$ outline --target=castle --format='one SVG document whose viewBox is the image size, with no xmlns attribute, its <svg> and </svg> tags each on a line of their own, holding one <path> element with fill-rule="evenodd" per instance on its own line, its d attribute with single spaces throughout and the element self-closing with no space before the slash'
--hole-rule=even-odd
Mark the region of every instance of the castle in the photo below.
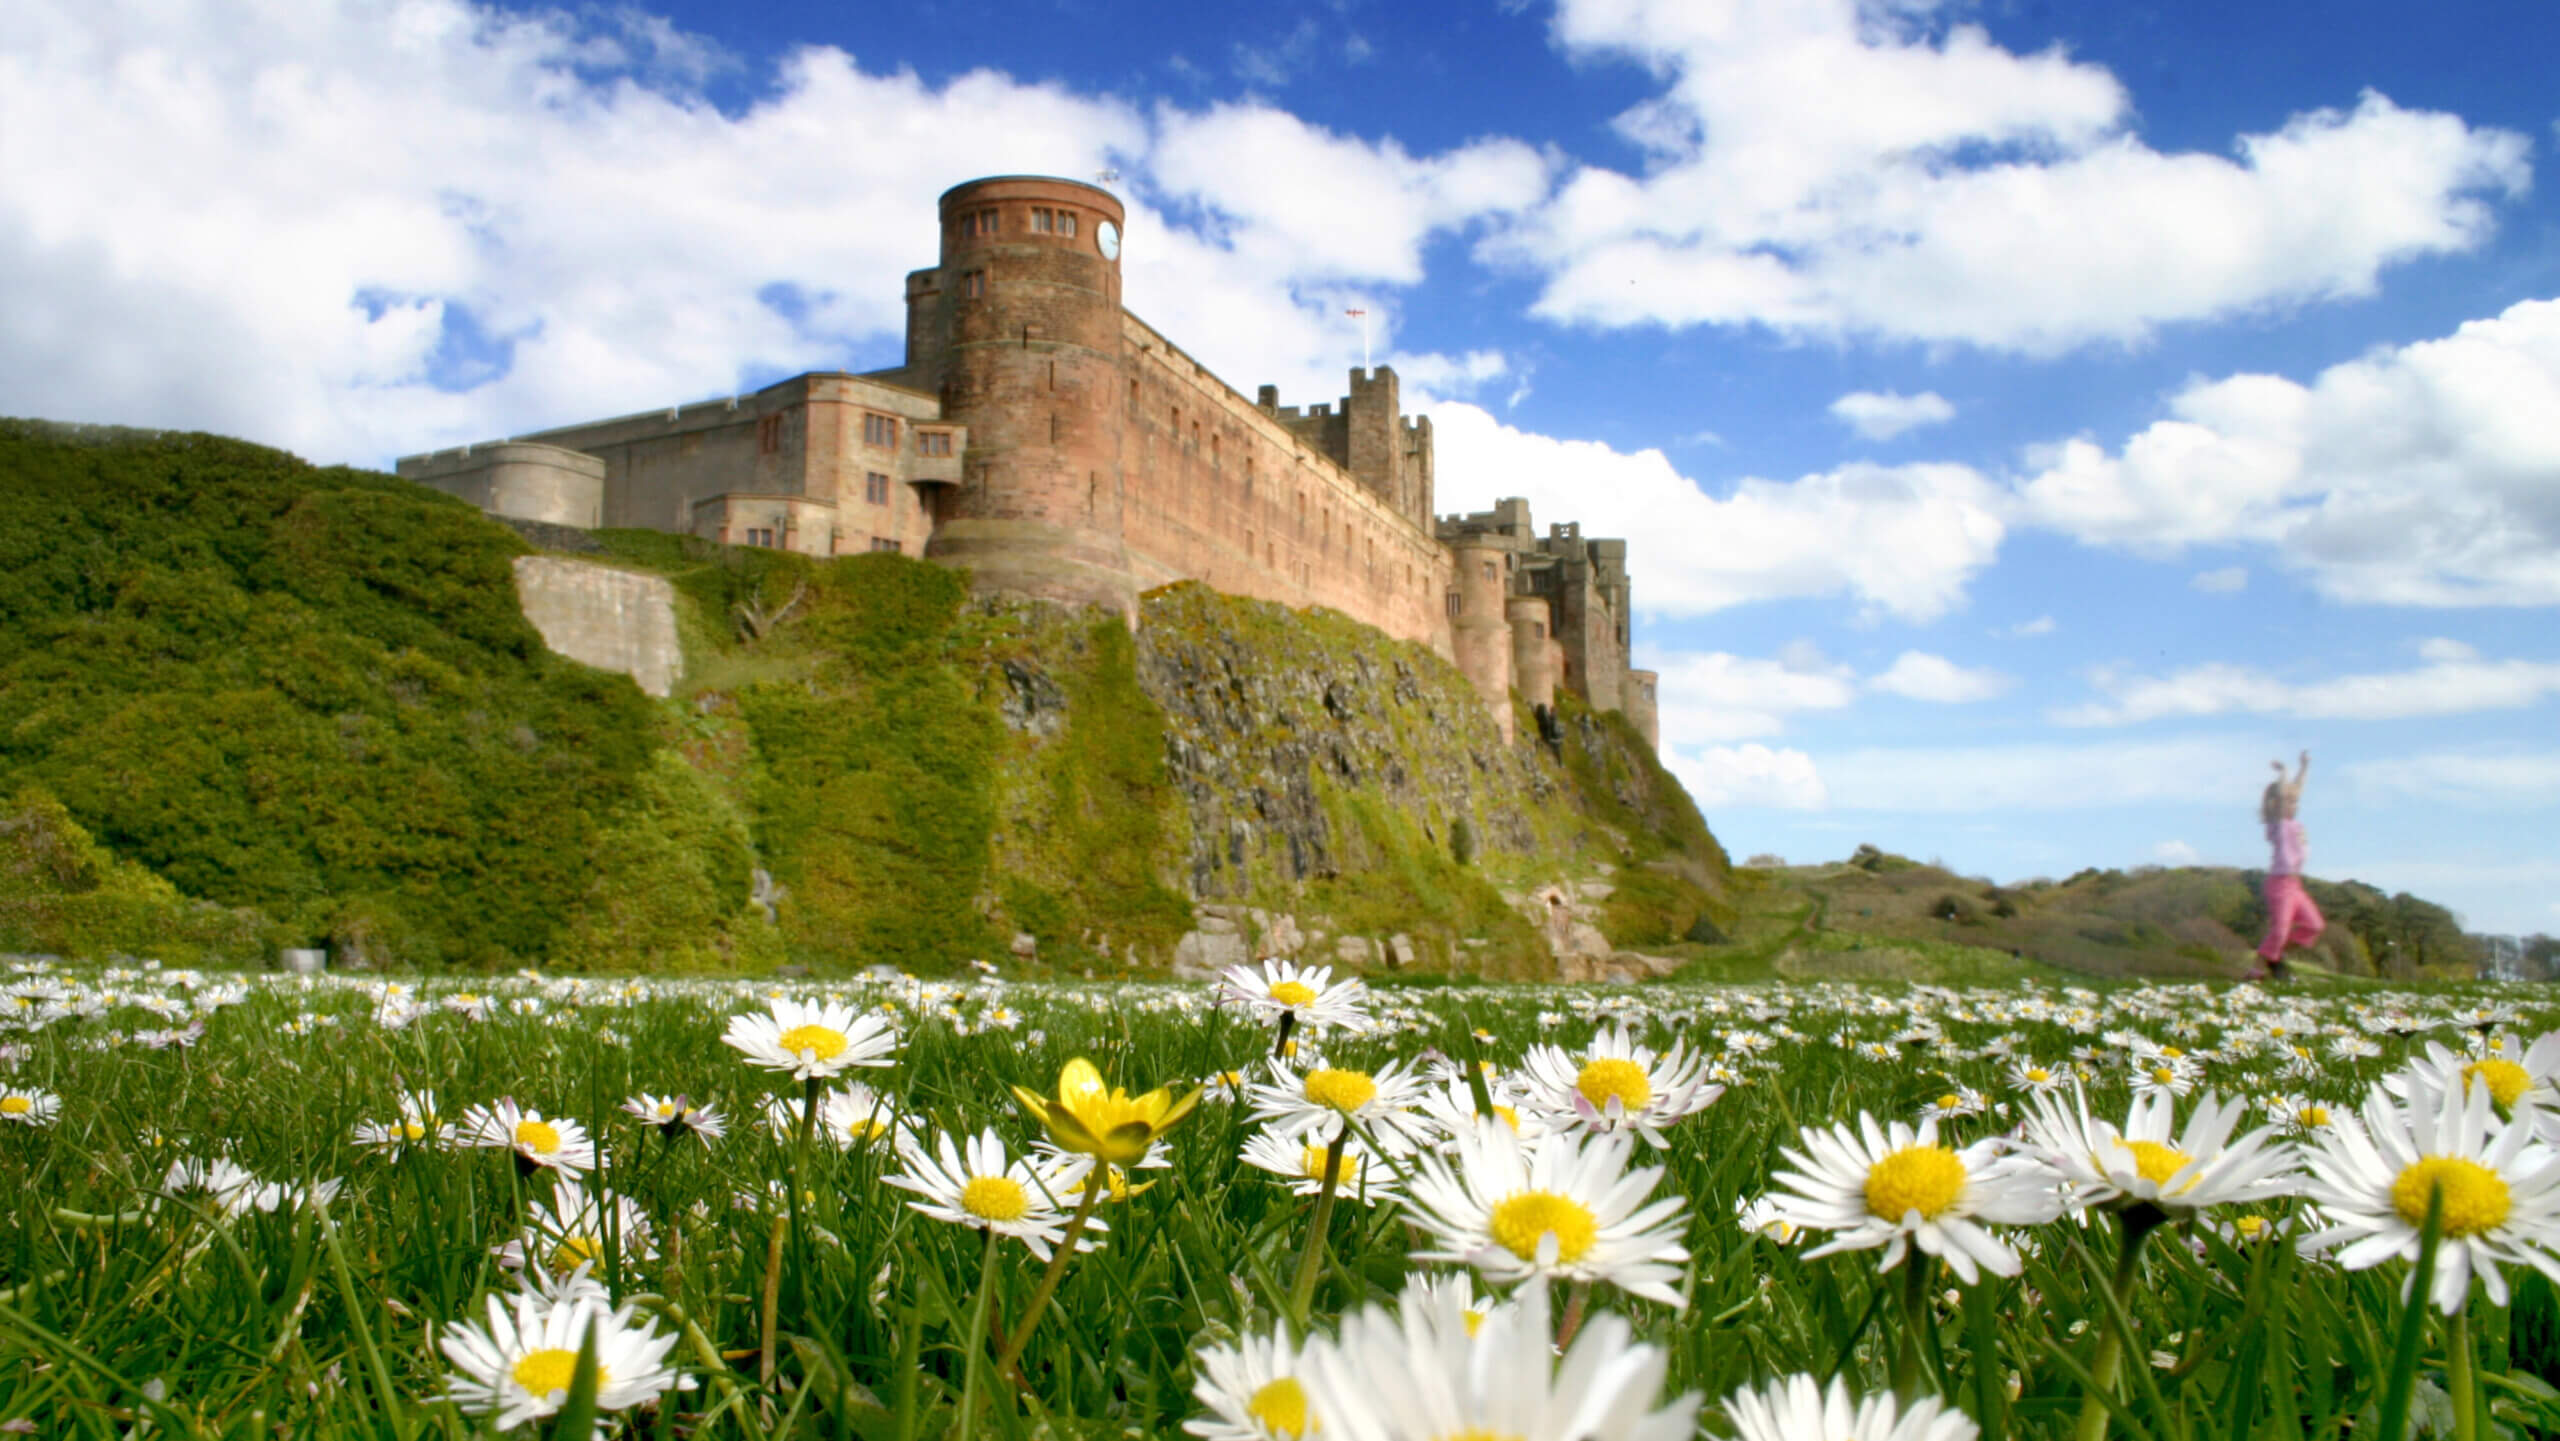
<svg viewBox="0 0 2560 1441">
<path fill-rule="evenodd" d="M 819 555 L 893 550 L 967 568 L 978 591 L 1135 611 L 1138 591 L 1183 579 L 1296 607 L 1323 605 L 1451 658 L 1484 698 L 1506 737 L 1513 733 L 1513 692 L 1543 715 L 1563 686 L 1657 740 L 1654 674 L 1629 668 L 1629 589 L 1623 540 L 1585 540 L 1571 524 L 1537 535 L 1522 499 L 1470 516 L 1435 517 L 1431 423 L 1402 415 L 1392 368 L 1355 369 L 1338 405 L 1280 406 L 1274 386 L 1248 401 L 1121 305 L 1122 204 L 1105 189 L 1052 177 L 997 177 L 965 182 L 940 197 L 940 264 L 908 275 L 905 364 L 869 374 L 809 373 L 745 394 L 398 460 L 398 474 L 509 517 L 581 527 L 642 527 Z"/>
</svg>

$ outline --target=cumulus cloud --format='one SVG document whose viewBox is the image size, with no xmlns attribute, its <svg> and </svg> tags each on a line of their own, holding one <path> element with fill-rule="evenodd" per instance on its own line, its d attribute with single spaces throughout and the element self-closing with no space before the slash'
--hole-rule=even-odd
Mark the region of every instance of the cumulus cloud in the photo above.
<svg viewBox="0 0 2560 1441">
<path fill-rule="evenodd" d="M 2233 797 L 2251 798 L 2263 783 L 2267 749 L 2258 738 L 2206 736 L 2163 741 L 2084 744 L 2050 743 L 1921 748 L 1881 747 L 1822 753 L 1818 764 L 1833 809 L 1956 814 L 2012 809 L 2045 811 L 2098 810 L 2106 807 L 2192 803 L 2230 805 Z"/>
<path fill-rule="evenodd" d="M 1870 689 L 1915 700 L 1950 704 L 1976 702 L 1994 697 L 2010 687 L 2013 678 L 1994 670 L 1966 668 L 1937 655 L 1908 649 L 1900 654 L 1889 668 L 1866 682 Z"/>
<path fill-rule="evenodd" d="M 1128 174 L 1127 303 L 1224 376 L 1329 399 L 1358 343 L 1342 305 L 1415 281 L 1427 237 L 1539 199 L 1546 163 L 1525 145 L 1497 139 L 1425 156 L 1335 135 L 1259 105 L 1152 110 L 981 70 L 939 84 L 872 70 L 834 47 L 801 47 L 749 80 L 754 103 L 724 114 L 700 88 L 739 62 L 661 18 L 613 6 L 509 13 L 449 0 L 366 6 L 250 0 L 216 8 L 118 0 L 20 0 L 0 18 L 0 309 L 0 388 L 23 413 L 231 431 L 326 458 L 360 461 L 735 390 L 803 369 L 895 364 L 900 350 L 903 272 L 935 258 L 934 199 L 956 178 L 1011 170 L 1085 176 L 1112 164 Z M 1393 341 L 1393 305 L 1377 304 L 1382 354 Z"/>
<path fill-rule="evenodd" d="M 2091 683 L 2106 698 L 2050 712 L 2056 723 L 2075 726 L 2117 726 L 2164 718 L 2186 718 L 2243 713 L 2315 719 L 2376 720 L 2524 708 L 2560 691 L 2560 663 L 2519 660 L 2487 660 L 2463 643 L 2438 638 L 2421 646 L 2422 665 L 2407 670 L 2344 675 L 2319 681 L 2293 682 L 2258 668 L 2217 662 L 2186 668 L 2164 676 L 2144 676 L 2103 668 L 2091 673 Z"/>
<path fill-rule="evenodd" d="M 2443 751 L 2391 759 L 2355 762 L 2343 769 L 2357 792 L 2389 801 L 2412 801 L 2427 805 L 2490 810 L 2544 809 L 2560 805 L 2560 752 Z"/>
<path fill-rule="evenodd" d="M 1807 711 L 1837 710 L 1853 703 L 1859 691 L 1855 673 L 1807 648 L 1774 659 L 1745 657 L 1723 652 L 1646 651 L 1641 662 L 1658 673 L 1658 716 L 1665 744 L 1674 747 L 1779 734 L 1790 716 Z"/>
<path fill-rule="evenodd" d="M 2152 150 L 2135 134 L 2129 98 L 2111 72 L 2054 48 L 2022 56 L 1925 5 L 1885 8 L 1849 0 L 1560 0 L 1552 33 L 1572 57 L 1631 58 L 1662 78 L 1661 92 L 1618 118 L 1618 131 L 1646 153 L 1637 175 L 1592 165 L 1571 175 L 1552 202 L 1486 248 L 1545 276 L 1537 311 L 1559 321 L 1599 325 L 1758 325 L 1795 333 L 1886 336 L 2049 353 L 2094 341 L 2137 341 L 2158 326 L 2270 305 L 2369 294 L 2386 264 L 2477 247 L 2493 230 L 2493 203 L 2529 185 L 2528 139 L 2364 94 L 2351 107 L 2296 114 L 2272 131 L 2238 136 L 2230 155 Z"/>
<path fill-rule="evenodd" d="M 2560 430 L 2547 422 L 2560 411 L 2560 300 L 2533 300 L 2464 324 L 2448 337 L 2378 351 L 2326 369 L 2308 385 L 2269 374 L 2194 381 L 2170 399 L 2167 415 L 2112 450 L 2078 438 L 2031 454 L 2017 518 L 2089 542 L 2164 558 L 2194 544 L 2258 543 L 2270 547 L 2274 564 L 2305 577 L 2322 595 L 2348 602 L 2429 606 L 2560 604 Z"/>
<path fill-rule="evenodd" d="M 2241 566 L 2233 566 L 2196 573 L 2190 580 L 2191 587 L 2200 592 L 2218 594 L 2236 593 L 2245 589 L 2249 578 L 2248 568 Z"/>
<path fill-rule="evenodd" d="M 1829 413 L 1864 439 L 1882 442 L 1923 426 L 1945 423 L 1955 416 L 1954 406 L 1932 390 L 1909 396 L 1893 392 L 1858 391 L 1842 395 L 1828 406 Z"/>
<path fill-rule="evenodd" d="M 2195 847 L 2181 839 L 2169 839 L 2161 842 L 2154 846 L 2152 854 L 2154 860 L 2160 864 L 2171 866 L 2193 866 L 2201 863 L 2202 857 Z"/>
<path fill-rule="evenodd" d="M 1665 763 L 1703 810 L 1743 808 L 1819 810 L 1828 804 L 1824 783 L 1812 759 L 1805 752 L 1750 743 L 1738 746 L 1708 746 L 1692 750 L 1670 749 Z"/>
<path fill-rule="evenodd" d="M 1960 605 L 1969 579 L 1993 560 L 2005 532 L 2003 492 L 1972 469 L 1958 464 L 1852 465 L 1781 481 L 1747 477 L 1718 497 L 1678 471 L 1658 448 L 1626 453 L 1599 442 L 1561 439 L 1509 427 L 1478 406 L 1452 403 L 1432 410 L 1442 509 L 1487 508 L 1500 496 L 1527 496 L 1537 514 L 1578 519 L 1585 534 L 1642 537 L 1645 550 L 1634 563 L 1633 604 L 1648 615 L 1698 615 L 1759 600 L 1846 595 L 1870 612 L 1913 621 L 1930 620 Z"/>
</svg>

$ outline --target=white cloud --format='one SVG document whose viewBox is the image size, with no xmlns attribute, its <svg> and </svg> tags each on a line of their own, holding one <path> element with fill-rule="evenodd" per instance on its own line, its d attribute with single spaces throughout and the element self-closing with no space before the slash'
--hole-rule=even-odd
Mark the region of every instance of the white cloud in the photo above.
<svg viewBox="0 0 2560 1441">
<path fill-rule="evenodd" d="M 2169 401 L 2169 414 L 2112 451 L 2082 438 L 2032 454 L 2018 518 L 2093 543 L 2164 557 L 2195 544 L 2259 543 L 2270 547 L 2274 563 L 2305 576 L 2327 597 L 2350 602 L 2437 606 L 2560 604 L 2560 431 L 2547 418 L 2560 412 L 2560 300 L 2533 300 L 2461 326 L 2449 337 L 2381 350 L 2325 370 L 2309 385 L 2265 374 L 2192 382 Z"/>
<path fill-rule="evenodd" d="M 2058 625 L 2050 614 L 2039 616 L 2031 620 L 2015 624 L 2009 628 L 2009 634 L 2016 637 L 2036 637 L 2054 633 Z"/>
<path fill-rule="evenodd" d="M 1932 390 L 1909 396 L 1893 392 L 1856 391 L 1840 396 L 1829 405 L 1828 412 L 1866 440 L 1883 442 L 1916 428 L 1948 422 L 1955 416 L 1954 406 Z"/>
<path fill-rule="evenodd" d="M 1999 695 L 2013 684 L 2012 678 L 1995 670 L 1966 668 L 1937 655 L 1906 649 L 1889 668 L 1866 682 L 1870 689 L 1921 701 L 1952 704 L 1976 702 Z"/>
<path fill-rule="evenodd" d="M 1812 760 L 1801 750 L 1771 748 L 1757 743 L 1731 747 L 1713 746 L 1690 750 L 1671 749 L 1666 763 L 1703 810 L 1756 808 L 1818 811 L 1828 804 L 1824 783 Z"/>
<path fill-rule="evenodd" d="M 1800 712 L 1841 709 L 1854 702 L 1858 689 L 1853 670 L 1830 662 L 1809 648 L 1774 659 L 1748 658 L 1724 652 L 1645 651 L 1641 663 L 1658 673 L 1658 715 L 1664 744 L 1674 747 L 1779 734 L 1789 716 Z"/>
<path fill-rule="evenodd" d="M 1498 350 L 1481 349 L 1454 356 L 1442 353 L 1390 356 L 1386 361 L 1396 370 L 1407 405 L 1421 405 L 1436 397 L 1461 397 L 1473 395 L 1498 380 L 1514 377 L 1507 355 Z"/>
<path fill-rule="evenodd" d="M 2201 737 L 2155 742 L 1994 745 L 1934 748 L 1867 748 L 1820 755 L 1818 765 L 1834 809 L 1953 814 L 2006 810 L 2093 811 L 2113 806 L 2195 803 L 2246 806 L 2264 783 L 2263 743 L 2253 738 Z"/>
<path fill-rule="evenodd" d="M 2299 113 L 2274 132 L 2239 136 L 2233 155 L 2155 152 L 2136 136 L 2126 91 L 2108 71 L 2054 49 L 2023 56 L 2001 49 L 1977 26 L 1940 24 L 1929 5 L 1889 9 L 1850 0 L 1561 0 L 1555 41 L 1575 58 L 1632 58 L 1662 78 L 1661 93 L 1619 117 L 1618 130 L 1647 153 L 1640 175 L 1585 167 L 1527 224 L 1497 236 L 1487 251 L 1545 274 L 1538 312 L 1558 320 L 1601 325 L 1763 325 L 1789 332 L 1886 336 L 2050 352 L 2097 340 L 2137 341 L 2159 325 L 2276 304 L 2368 294 L 2385 264 L 2476 247 L 2492 230 L 2491 198 L 2521 194 L 2529 182 L 2528 139 L 2363 95 L 2352 109 Z"/>
<path fill-rule="evenodd" d="M 2426 805 L 2491 810 L 2544 809 L 2560 805 L 2560 752 L 2505 752 L 2449 751 L 2349 764 L 2343 771 L 2357 791 L 2389 801 L 2412 801 Z"/>
<path fill-rule="evenodd" d="M 2159 843 L 2153 848 L 2152 857 L 2160 864 L 2171 866 L 2192 866 L 2200 864 L 2202 859 L 2196 848 L 2182 839 L 2171 839 Z"/>
<path fill-rule="evenodd" d="M 2252 667 L 2217 662 L 2187 668 L 2165 676 L 2130 675 L 2103 668 L 2091 674 L 2092 683 L 2107 699 L 2055 710 L 2050 717 L 2058 723 L 2077 726 L 2123 725 L 2164 718 L 2244 713 L 2318 719 L 2374 720 L 2524 708 L 2560 691 L 2560 663 L 2521 660 L 2487 661 L 2459 642 L 2439 641 L 2422 646 L 2423 665 L 2409 670 L 2345 675 L 2321 681 L 2293 682 Z"/>
<path fill-rule="evenodd" d="M 0 391 L 21 414 L 215 429 L 356 462 L 725 392 L 796 370 L 894 361 L 903 327 L 902 274 L 935 258 L 935 197 L 957 179 L 989 173 L 1126 171 L 1131 210 L 1124 277 L 1129 305 L 1239 387 L 1277 381 L 1288 395 L 1331 398 L 1360 351 L 1342 305 L 1371 298 L 1382 355 L 1393 346 L 1393 306 L 1368 292 L 1413 283 L 1426 237 L 1543 196 L 1546 162 L 1519 142 L 1492 140 L 1429 156 L 1336 136 L 1259 105 L 1147 111 L 983 70 L 931 86 L 911 73 L 873 73 L 833 47 L 796 49 L 747 84 L 754 103 L 724 114 L 700 90 L 737 60 L 656 16 L 605 7 L 511 15 L 450 0 L 367 6 L 245 0 L 223 6 L 159 6 L 136 0 L 23 0 L 0 10 L 0 174 Z"/>
<path fill-rule="evenodd" d="M 2218 594 L 2236 593 L 2245 589 L 2249 579 L 2249 570 L 2242 566 L 2233 566 L 2196 573 L 2190 580 L 2191 587 L 2200 592 Z"/>
<path fill-rule="evenodd" d="M 1432 409 L 1442 510 L 1483 509 L 1505 495 L 1527 497 L 1537 514 L 1577 519 L 1587 535 L 1641 537 L 1645 552 L 1634 561 L 1634 604 L 1648 615 L 1696 615 L 1764 599 L 1848 595 L 1872 612 L 1909 620 L 1929 620 L 1961 604 L 1969 578 L 1992 561 L 2004 534 L 2002 493 L 1969 467 L 1951 464 L 1851 465 L 1786 482 L 1744 478 L 1721 498 L 1711 496 L 1654 448 L 1626 454 L 1600 442 L 1562 439 L 1514 429 L 1475 405 L 1444 404 Z"/>
</svg>

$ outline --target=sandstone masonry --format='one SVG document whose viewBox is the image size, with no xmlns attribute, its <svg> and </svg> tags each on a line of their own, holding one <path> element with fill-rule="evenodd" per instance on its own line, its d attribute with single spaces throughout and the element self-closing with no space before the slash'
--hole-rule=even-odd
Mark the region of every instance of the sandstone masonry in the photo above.
<svg viewBox="0 0 2560 1441">
<path fill-rule="evenodd" d="M 1248 400 L 1121 306 L 1121 203 L 1105 189 L 1051 177 L 997 177 L 960 184 L 940 197 L 940 264 L 909 274 L 906 363 L 874 374 L 809 373 L 742 395 L 399 460 L 398 473 L 509 517 L 563 525 L 649 528 L 822 555 L 894 550 L 968 568 L 979 591 L 1114 608 L 1135 618 L 1137 592 L 1181 579 L 1296 607 L 1323 605 L 1453 658 L 1510 736 L 1513 691 L 1543 714 L 1560 686 L 1626 716 L 1655 741 L 1654 675 L 1628 668 L 1631 616 L 1623 540 L 1584 540 L 1575 525 L 1534 534 L 1525 500 L 1505 500 L 1490 514 L 1436 517 L 1430 421 L 1402 415 L 1393 369 L 1354 370 L 1338 403 L 1281 407 L 1274 386 Z"/>
</svg>

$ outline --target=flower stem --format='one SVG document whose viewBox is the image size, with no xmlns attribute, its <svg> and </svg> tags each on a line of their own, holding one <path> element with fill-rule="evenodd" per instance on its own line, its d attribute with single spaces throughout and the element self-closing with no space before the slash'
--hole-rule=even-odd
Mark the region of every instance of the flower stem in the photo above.
<svg viewBox="0 0 2560 1441">
<path fill-rule="evenodd" d="M 987 1231 L 979 1285 L 973 1304 L 965 1357 L 959 1421 L 955 1434 L 966 1436 L 974 1434 L 976 1398 L 996 1277 L 998 1237 L 991 1226 Z"/>
<path fill-rule="evenodd" d="M 1291 1037 L 1295 1028 L 1297 1019 L 1294 1009 L 1283 1011 L 1279 1022 L 1271 1059 L 1276 1062 L 1285 1059 Z"/>
<path fill-rule="evenodd" d="M 1907 1409 L 1922 1394 L 1921 1375 L 1924 1368 L 1923 1329 L 1934 1324 L 1930 1292 L 1934 1259 L 1914 1250 L 1907 1259 L 1899 1301 L 1902 1314 L 1901 1332 L 1892 1369 L 1892 1387 L 1898 1402 Z"/>
<path fill-rule="evenodd" d="M 1110 1183 L 1108 1163 L 1096 1156 L 1092 1170 L 1086 1175 L 1084 1196 L 1070 1220 L 1035 1291 L 1024 1312 L 1017 1333 L 999 1354 L 996 1369 L 1000 1375 L 1012 1373 L 1058 1286 L 1083 1230 Z"/>
<path fill-rule="evenodd" d="M 1327 1146 L 1324 1172 L 1292 1291 L 1290 1310 L 1293 1321 L 1303 1330 L 1320 1274 L 1330 1216 L 1334 1201 L 1341 1160 L 1348 1136 L 1347 1120 Z"/>
<path fill-rule="evenodd" d="M 1560 1353 L 1567 1349 L 1585 1319 L 1592 1288 L 1588 1281 L 1576 1281 L 1570 1289 L 1566 1308 L 1554 1342 L 1555 1349 Z"/>
<path fill-rule="evenodd" d="M 2105 1400 L 2115 1389 L 2128 1339 L 2113 1319 L 2117 1310 L 2129 1315 L 2132 1293 L 2139 1266 L 2140 1250 L 2149 1233 L 2166 1217 L 2150 1206 L 2137 1206 L 2120 1213 L 2120 1247 L 2110 1289 L 2118 1305 L 2110 1310 L 2091 1369 L 2092 1389 L 2084 1401 L 2075 1430 L 2075 1441 L 2101 1441 L 2107 1432 L 2108 1412 Z"/>
<path fill-rule="evenodd" d="M 2456 1441 L 2476 1441 L 2478 1434 L 2478 1408 L 2475 1348 L 2468 1321 L 2467 1304 L 2447 1318 L 2446 1333 L 2448 1388 L 2453 1415 L 2453 1434 Z M 2413 1304 L 2424 1305 L 2425 1297 L 2413 1297 Z"/>
</svg>

